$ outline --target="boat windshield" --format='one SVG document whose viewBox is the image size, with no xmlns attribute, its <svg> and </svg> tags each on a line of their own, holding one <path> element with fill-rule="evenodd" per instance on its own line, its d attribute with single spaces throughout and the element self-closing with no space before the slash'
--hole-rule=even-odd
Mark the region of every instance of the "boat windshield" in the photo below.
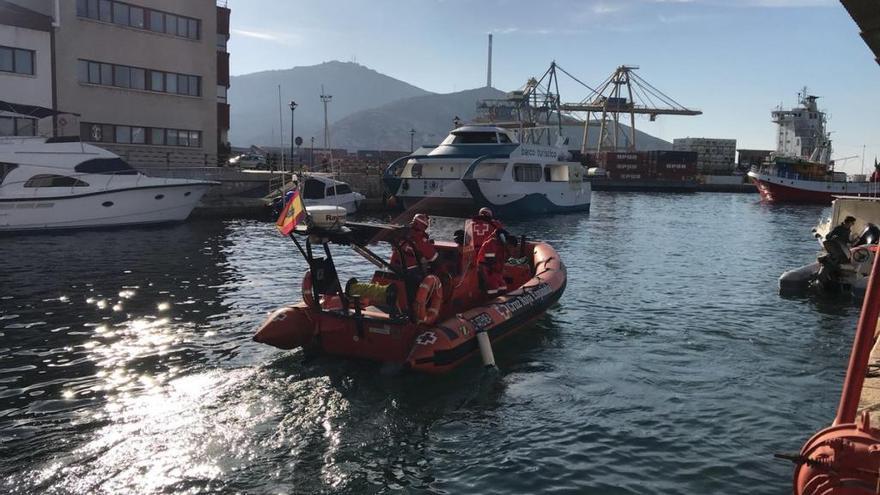
<svg viewBox="0 0 880 495">
<path fill-rule="evenodd" d="M 303 199 L 323 199 L 325 196 L 325 186 L 323 182 L 315 179 L 307 179 L 304 183 L 302 187 Z"/>
<path fill-rule="evenodd" d="M 98 158 L 88 160 L 76 165 L 74 169 L 76 173 L 89 174 L 124 175 L 136 175 L 137 171 L 120 158 Z"/>
<path fill-rule="evenodd" d="M 498 135 L 496 132 L 486 131 L 463 131 L 459 132 L 453 132 L 441 143 L 445 145 L 454 144 L 494 144 L 498 143 Z"/>
</svg>

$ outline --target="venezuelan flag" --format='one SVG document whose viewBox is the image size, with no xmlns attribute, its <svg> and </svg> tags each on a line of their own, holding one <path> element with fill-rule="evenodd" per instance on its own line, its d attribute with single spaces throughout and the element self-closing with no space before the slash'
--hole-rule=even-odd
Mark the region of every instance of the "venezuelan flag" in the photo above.
<svg viewBox="0 0 880 495">
<path fill-rule="evenodd" d="M 275 225 L 283 235 L 289 235 L 294 229 L 305 214 L 305 208 L 298 190 L 294 192 L 282 211 Z"/>
</svg>

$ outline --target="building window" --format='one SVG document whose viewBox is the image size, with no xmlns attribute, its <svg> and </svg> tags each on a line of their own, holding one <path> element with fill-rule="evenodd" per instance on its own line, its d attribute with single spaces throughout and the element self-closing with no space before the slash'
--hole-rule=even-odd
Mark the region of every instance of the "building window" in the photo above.
<svg viewBox="0 0 880 495">
<path fill-rule="evenodd" d="M 131 128 L 127 126 L 115 126 L 115 142 L 122 144 L 131 144 Z"/>
<path fill-rule="evenodd" d="M 144 29 L 145 25 L 144 20 L 144 10 L 139 7 L 135 7 L 131 6 L 130 9 L 130 25 L 140 29 Z"/>
<path fill-rule="evenodd" d="M 109 64 L 100 64 L 100 69 L 101 75 L 100 80 L 100 84 L 109 86 L 113 84 L 113 66 Z"/>
<path fill-rule="evenodd" d="M 145 82 L 146 72 L 144 69 L 136 68 L 130 68 L 130 87 L 134 89 L 138 89 L 142 90 L 146 89 Z"/>
<path fill-rule="evenodd" d="M 178 93 L 178 89 L 177 85 L 178 79 L 176 74 L 166 73 L 166 81 L 165 82 L 166 92 L 171 93 Z"/>
<path fill-rule="evenodd" d="M 165 145 L 165 129 L 157 128 L 152 128 L 150 134 L 150 144 L 157 145 Z"/>
<path fill-rule="evenodd" d="M 160 92 L 165 92 L 165 87 L 164 82 L 165 76 L 163 72 L 157 71 L 150 71 L 151 77 L 150 90 Z"/>
<path fill-rule="evenodd" d="M 112 22 L 112 4 L 110 0 L 99 0 L 99 20 L 107 22 Z"/>
<path fill-rule="evenodd" d="M 202 132 L 186 130 L 104 124 L 88 123 L 81 123 L 80 137 L 83 141 L 125 144 L 145 144 L 163 146 L 175 146 L 197 148 L 202 147 Z M 2 119 L 0 121 L 0 129 L 3 129 Z"/>
<path fill-rule="evenodd" d="M 31 50 L 0 46 L 0 71 L 29 75 L 34 75 L 34 64 L 35 52 Z"/>
<path fill-rule="evenodd" d="M 37 136 L 38 119 L 21 117 L 0 117 L 0 136 Z"/>
<path fill-rule="evenodd" d="M 217 88 L 217 100 L 220 102 L 224 102 L 224 104 L 227 100 L 227 89 L 226 87 L 222 85 L 218 85 Z"/>
<path fill-rule="evenodd" d="M 129 25 L 129 5 L 117 2 L 113 2 L 113 22 L 117 24 L 124 25 Z"/>
<path fill-rule="evenodd" d="M 150 19 L 149 28 L 150 30 L 156 32 L 164 32 L 164 15 L 162 12 L 154 11 L 149 11 L 149 21 Z"/>
<path fill-rule="evenodd" d="M 146 135 L 145 128 L 141 127 L 131 127 L 131 144 L 146 144 Z"/>
<path fill-rule="evenodd" d="M 85 83 L 170 93 L 196 97 L 201 96 L 201 77 L 192 75 L 171 73 L 121 65 L 107 64 L 85 60 L 79 60 L 77 70 L 79 81 Z"/>
<path fill-rule="evenodd" d="M 126 88 L 130 87 L 130 68 L 125 66 L 114 65 L 114 82 L 115 86 L 120 87 Z"/>
<path fill-rule="evenodd" d="M 77 16 L 107 22 L 111 22 L 118 25 L 151 31 L 196 40 L 200 39 L 200 27 L 201 21 L 197 19 L 175 15 L 114 0 L 77 0 L 76 10 Z"/>
</svg>

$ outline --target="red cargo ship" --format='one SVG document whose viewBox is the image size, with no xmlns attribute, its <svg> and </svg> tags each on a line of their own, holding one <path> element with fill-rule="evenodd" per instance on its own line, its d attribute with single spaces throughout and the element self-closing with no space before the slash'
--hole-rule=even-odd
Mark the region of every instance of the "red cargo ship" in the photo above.
<svg viewBox="0 0 880 495">
<path fill-rule="evenodd" d="M 831 158 L 832 146 L 826 127 L 826 114 L 818 109 L 816 101 L 819 97 L 809 95 L 805 87 L 799 94 L 799 106 L 786 110 L 779 107 L 772 112 L 772 121 L 777 124 L 777 150 L 766 163 L 752 169 L 748 175 L 754 183 L 764 201 L 775 203 L 810 203 L 830 205 L 834 196 L 876 196 L 880 190 L 877 170 L 869 180 L 850 181 L 844 172 L 835 172 Z"/>
</svg>

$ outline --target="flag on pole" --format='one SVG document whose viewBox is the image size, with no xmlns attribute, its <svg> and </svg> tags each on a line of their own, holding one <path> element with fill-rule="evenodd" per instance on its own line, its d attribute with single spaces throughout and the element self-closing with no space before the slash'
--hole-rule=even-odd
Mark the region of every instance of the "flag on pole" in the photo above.
<svg viewBox="0 0 880 495">
<path fill-rule="evenodd" d="M 287 202 L 278 219 L 276 222 L 276 226 L 283 235 L 289 235 L 300 221 L 305 213 L 305 207 L 298 191 L 294 191 L 290 198 Z"/>
</svg>

